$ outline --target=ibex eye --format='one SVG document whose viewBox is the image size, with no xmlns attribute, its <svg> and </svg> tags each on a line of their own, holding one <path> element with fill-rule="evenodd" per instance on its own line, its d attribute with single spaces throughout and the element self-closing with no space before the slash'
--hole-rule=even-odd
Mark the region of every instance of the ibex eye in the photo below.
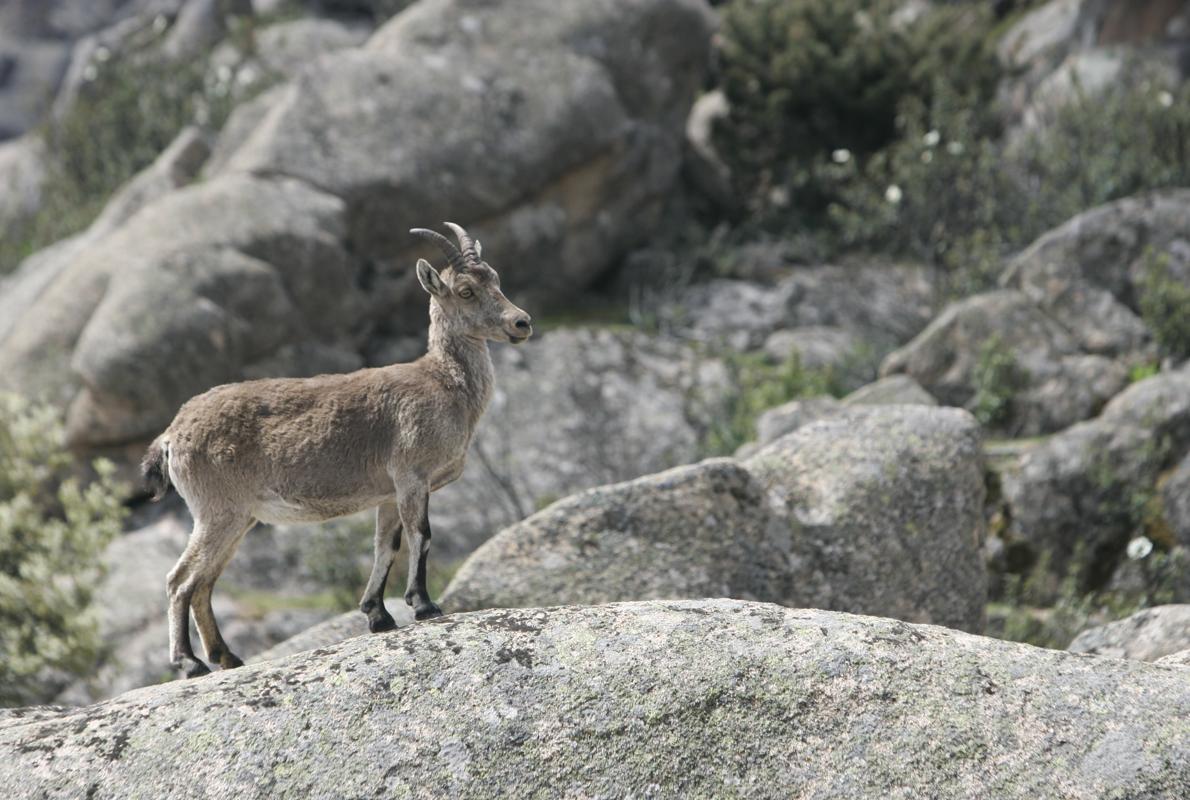
<svg viewBox="0 0 1190 800">
<path fill-rule="evenodd" d="M 471 289 L 464 288 L 459 292 L 459 296 L 464 299 L 469 299 L 473 297 L 473 293 Z"/>
</svg>

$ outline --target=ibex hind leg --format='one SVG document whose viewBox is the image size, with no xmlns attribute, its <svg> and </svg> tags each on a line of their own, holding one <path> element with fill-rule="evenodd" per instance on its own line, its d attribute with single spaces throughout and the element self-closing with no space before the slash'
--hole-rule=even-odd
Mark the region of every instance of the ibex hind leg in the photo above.
<svg viewBox="0 0 1190 800">
<path fill-rule="evenodd" d="M 243 665 L 243 661 L 232 652 L 224 640 L 218 627 L 211 603 L 212 594 L 215 582 L 230 561 L 243 538 L 255 524 L 255 520 L 249 520 L 247 524 L 242 524 L 238 534 L 228 542 L 220 540 L 224 545 L 217 555 L 217 562 L 210 571 L 205 572 L 201 577 L 192 599 L 192 609 L 197 627 L 209 660 L 224 669 L 236 668 Z"/>
<path fill-rule="evenodd" d="M 193 601 L 198 600 L 195 609 L 196 621 L 208 645 L 213 641 L 206 638 L 210 633 L 221 642 L 210 608 L 210 590 L 240 540 L 251 524 L 251 518 L 246 516 L 196 514 L 194 528 L 183 553 L 167 577 L 169 612 L 170 660 L 172 667 L 186 677 L 195 677 L 206 674 L 211 670 L 194 654 L 189 633 L 189 614 Z"/>
</svg>

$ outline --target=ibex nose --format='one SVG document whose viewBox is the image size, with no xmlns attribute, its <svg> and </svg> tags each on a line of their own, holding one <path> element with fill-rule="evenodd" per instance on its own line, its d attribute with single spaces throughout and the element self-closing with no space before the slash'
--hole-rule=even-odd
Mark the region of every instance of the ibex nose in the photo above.
<svg viewBox="0 0 1190 800">
<path fill-rule="evenodd" d="M 524 332 L 528 332 L 531 331 L 531 318 L 527 315 L 523 315 L 517 319 L 514 324 L 517 329 Z"/>
</svg>

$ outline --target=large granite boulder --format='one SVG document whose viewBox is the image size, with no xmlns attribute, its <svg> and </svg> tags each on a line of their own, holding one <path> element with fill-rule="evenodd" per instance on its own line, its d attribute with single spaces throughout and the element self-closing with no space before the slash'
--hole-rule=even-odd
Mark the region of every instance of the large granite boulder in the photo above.
<svg viewBox="0 0 1190 800">
<path fill-rule="evenodd" d="M 408 330 L 420 320 L 391 312 L 419 294 L 409 266 L 414 256 L 427 252 L 404 233 L 409 226 L 448 218 L 464 225 L 487 245 L 509 291 L 530 290 L 527 300 L 575 296 L 649 232 L 680 167 L 684 120 L 701 79 L 709 49 L 711 16 L 696 0 L 529 2 L 498 6 L 473 0 L 431 0 L 417 3 L 385 25 L 364 46 L 318 60 L 270 100 L 267 112 L 249 134 L 226 143 L 215 159 L 224 171 L 286 174 L 327 190 L 346 201 L 350 241 L 374 262 L 372 298 L 385 326 Z"/>
<path fill-rule="evenodd" d="M 960 410 L 909 406 L 848 408 L 829 420 L 808 425 L 743 462 L 720 458 L 572 496 L 495 535 L 463 564 L 441 601 L 450 610 L 671 597 L 727 596 L 883 615 L 971 630 L 982 630 L 987 585 L 981 555 L 984 493 L 979 425 Z"/>
<path fill-rule="evenodd" d="M 1159 475 L 1182 460 L 1190 447 L 1190 367 L 1141 380 L 1113 399 L 1097 418 L 1074 426 L 1027 449 L 1001 471 L 1000 480 L 1009 520 L 1006 536 L 1027 548 L 1035 559 L 1048 554 L 1051 567 L 1061 573 L 1077 553 L 1089 582 L 1102 585 L 1118 565 L 1129 540 L 1143 532 L 1145 506 L 1156 493 Z"/>
<path fill-rule="evenodd" d="M 1181 652 L 1190 647 L 1190 605 L 1166 605 L 1145 609 L 1122 620 L 1081 631 L 1067 649 L 1071 652 L 1144 661 L 1155 661 Z"/>
<path fill-rule="evenodd" d="M 723 600 L 698 600 L 485 612 L 451 617 L 202 678 L 139 690 L 99 705 L 78 709 L 21 709 L 0 715 L 0 782 L 10 797 L 333 796 L 471 797 L 736 796 L 1024 798 L 1184 797 L 1190 789 L 1190 697 L 1184 668 L 1072 655 L 891 620 Z"/>
</svg>

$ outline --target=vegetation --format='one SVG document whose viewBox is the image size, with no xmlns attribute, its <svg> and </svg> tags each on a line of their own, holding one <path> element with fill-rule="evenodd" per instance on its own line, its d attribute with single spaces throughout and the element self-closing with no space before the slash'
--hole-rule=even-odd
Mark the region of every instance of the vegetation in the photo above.
<svg viewBox="0 0 1190 800">
<path fill-rule="evenodd" d="M 1140 282 L 1139 303 L 1142 317 L 1154 335 L 1164 355 L 1178 359 L 1190 358 L 1190 283 L 1174 274 L 1168 254 L 1156 254 L 1151 249 L 1145 254 Z"/>
<path fill-rule="evenodd" d="M 973 376 L 975 392 L 967 406 L 984 427 L 995 427 L 1011 418 L 1013 399 L 1021 384 L 1020 372 L 1013 355 L 998 336 L 994 336 L 981 347 L 979 357 Z"/>
<path fill-rule="evenodd" d="M 94 465 L 97 479 L 84 486 L 72 474 L 72 459 L 62 446 L 63 430 L 56 412 L 13 395 L 0 395 L 0 706 L 43 701 L 46 682 L 56 674 L 81 674 L 94 664 L 100 647 L 90 600 L 100 573 L 100 556 L 106 544 L 120 531 L 124 513 L 112 463 L 97 460 Z"/>
<path fill-rule="evenodd" d="M 756 439 L 756 421 L 762 412 L 791 400 L 809 396 L 840 393 L 838 383 L 832 370 L 803 368 L 796 352 L 782 363 L 775 363 L 764 354 L 743 354 L 731 352 L 722 357 L 729 373 L 730 383 L 735 389 L 727 399 L 725 411 L 715 418 L 710 428 L 704 435 L 703 449 L 707 455 L 730 455 L 740 446 Z"/>
<path fill-rule="evenodd" d="M 724 13 L 721 54 L 722 86 L 732 111 L 713 131 L 720 151 L 727 154 L 733 171 L 757 208 L 778 211 L 783 224 L 804 222 L 822 212 L 832 198 L 830 182 L 821 181 L 814 166 L 832 159 L 840 163 L 877 153 L 900 137 L 898 118 L 903 104 L 910 98 L 929 100 L 944 84 L 974 107 L 983 107 L 994 91 L 999 72 L 992 45 L 982 32 L 989 22 L 986 11 L 973 8 L 945 8 L 929 13 L 926 19 L 913 24 L 898 20 L 892 0 L 761 0 L 729 4 Z M 795 208 L 794 220 L 780 209 L 791 202 Z"/>
</svg>

